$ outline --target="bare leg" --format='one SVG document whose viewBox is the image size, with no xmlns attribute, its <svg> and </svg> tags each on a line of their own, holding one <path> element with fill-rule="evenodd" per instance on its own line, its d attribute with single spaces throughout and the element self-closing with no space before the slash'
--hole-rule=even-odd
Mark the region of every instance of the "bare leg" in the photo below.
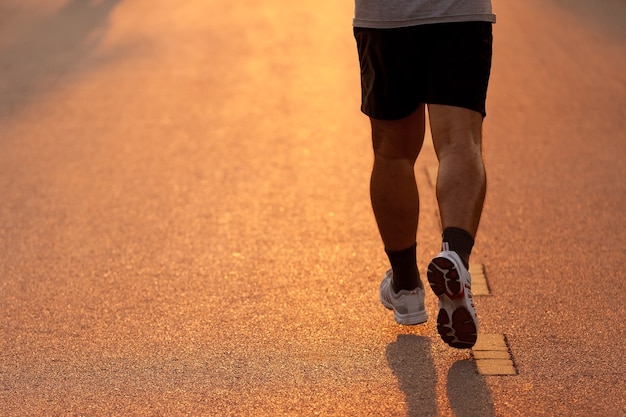
<svg viewBox="0 0 626 417">
<path fill-rule="evenodd" d="M 475 236 L 477 231 L 482 211 L 486 188 L 486 178 L 482 155 L 482 115 L 474 111 L 458 107 L 431 104 L 428 108 L 433 141 L 436 153 L 439 160 L 439 167 L 436 191 L 443 228 L 454 227 L 462 229 Z"/>
<path fill-rule="evenodd" d="M 370 189 L 372 206 L 382 240 L 387 250 L 394 251 L 405 249 L 415 244 L 419 211 L 419 197 L 414 172 L 414 164 L 423 144 L 425 124 L 425 106 L 421 104 L 418 109 L 406 118 L 388 121 L 371 119 L 373 144 L 375 159 L 371 178 Z"/>
</svg>

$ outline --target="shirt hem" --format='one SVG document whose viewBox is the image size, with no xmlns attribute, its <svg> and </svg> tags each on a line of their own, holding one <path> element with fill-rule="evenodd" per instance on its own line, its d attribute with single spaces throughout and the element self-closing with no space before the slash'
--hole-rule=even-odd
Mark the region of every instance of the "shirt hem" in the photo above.
<svg viewBox="0 0 626 417">
<path fill-rule="evenodd" d="M 353 25 L 355 27 L 379 29 L 384 29 L 406 27 L 429 24 L 466 22 L 475 21 L 483 21 L 492 23 L 496 23 L 496 14 L 473 14 L 471 15 L 460 15 L 452 16 L 434 17 L 418 19 L 411 19 L 396 21 L 381 21 L 353 18 Z"/>
</svg>

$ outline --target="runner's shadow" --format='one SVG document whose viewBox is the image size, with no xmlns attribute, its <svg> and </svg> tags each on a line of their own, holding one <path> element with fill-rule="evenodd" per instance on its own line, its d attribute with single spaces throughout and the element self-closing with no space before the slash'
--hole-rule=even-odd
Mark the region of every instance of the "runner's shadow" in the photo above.
<svg viewBox="0 0 626 417">
<path fill-rule="evenodd" d="M 483 376 L 478 374 L 476 363 L 470 360 L 462 360 L 454 363 L 448 372 L 447 383 L 447 393 L 450 405 L 456 417 L 490 417 L 495 416 L 493 401 L 490 391 Z"/>
<path fill-rule="evenodd" d="M 406 396 L 407 409 L 407 417 L 415 417 L 438 416 L 436 397 L 436 389 L 437 377 L 431 352 L 431 341 L 428 337 L 405 334 L 400 334 L 396 341 L 391 343 L 387 346 L 386 353 L 388 363 L 399 383 L 400 388 Z"/>
<path fill-rule="evenodd" d="M 74 70 L 77 65 L 99 45 L 108 27 L 111 14 L 122 0 L 69 0 L 54 14 L 42 20 L 26 20 L 22 29 L 14 32 L 20 35 L 3 43 L 0 53 L 0 97 L 4 98 L 0 106 L 0 119 L 7 118 L 36 99 L 39 94 L 55 88 L 63 76 Z"/>
</svg>

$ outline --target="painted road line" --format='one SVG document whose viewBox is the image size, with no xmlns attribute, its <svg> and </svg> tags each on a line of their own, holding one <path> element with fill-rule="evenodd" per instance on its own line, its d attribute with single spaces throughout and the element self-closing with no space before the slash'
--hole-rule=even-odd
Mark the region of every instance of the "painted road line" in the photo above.
<svg viewBox="0 0 626 417">
<path fill-rule="evenodd" d="M 483 264 L 471 264 L 469 270 L 471 277 L 471 286 L 472 294 L 478 296 L 489 295 L 491 294 L 490 290 L 485 273 L 485 269 Z"/>
<path fill-rule="evenodd" d="M 501 334 L 480 334 L 476 343 L 472 350 L 472 354 L 475 360 L 479 374 L 484 375 L 518 375 L 517 370 L 509 347 L 505 335 Z"/>
</svg>

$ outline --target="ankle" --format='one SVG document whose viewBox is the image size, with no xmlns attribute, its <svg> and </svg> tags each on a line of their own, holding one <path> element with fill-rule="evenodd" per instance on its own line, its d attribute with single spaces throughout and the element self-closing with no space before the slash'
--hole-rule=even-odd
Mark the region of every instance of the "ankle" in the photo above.
<svg viewBox="0 0 626 417">
<path fill-rule="evenodd" d="M 469 260 L 474 243 L 474 237 L 468 232 L 462 229 L 454 227 L 449 227 L 443 230 L 443 242 L 447 242 L 449 250 L 456 252 L 459 256 L 465 267 L 469 269 Z"/>
<path fill-rule="evenodd" d="M 390 251 L 386 249 L 385 250 L 390 262 L 393 271 L 392 280 L 392 288 L 396 293 L 402 290 L 412 290 L 418 287 L 422 287 L 416 260 L 416 245 L 410 246 L 412 247 L 397 251 Z"/>
</svg>

